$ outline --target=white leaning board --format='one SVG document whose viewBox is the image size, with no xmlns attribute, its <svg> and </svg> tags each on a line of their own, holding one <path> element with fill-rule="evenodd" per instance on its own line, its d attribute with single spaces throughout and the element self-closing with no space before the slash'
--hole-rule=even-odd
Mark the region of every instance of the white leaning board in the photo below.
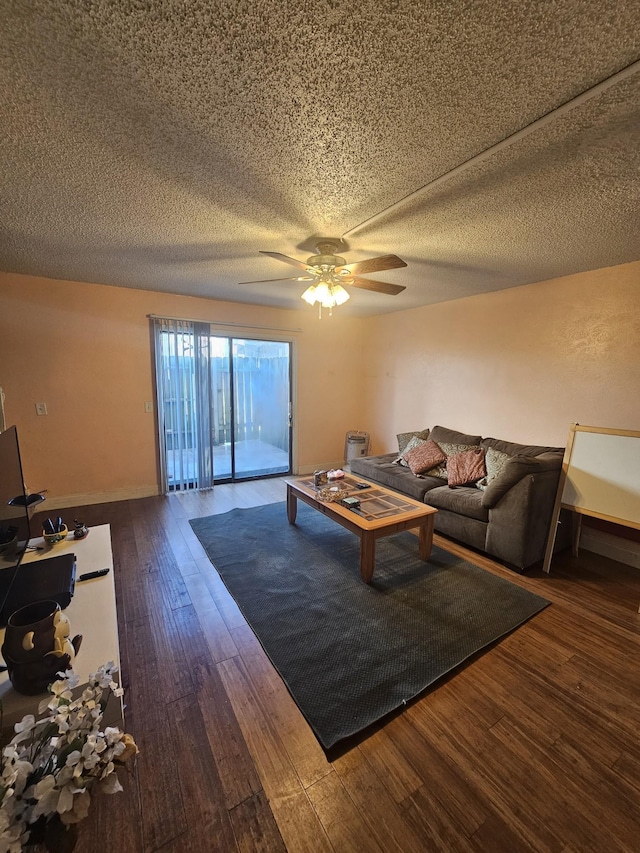
<svg viewBox="0 0 640 853">
<path fill-rule="evenodd" d="M 41 551 L 28 551 L 23 562 L 32 562 L 65 553 L 74 553 L 76 557 L 76 579 L 82 574 L 105 568 L 111 569 L 107 575 L 92 580 L 76 583 L 75 592 L 70 604 L 64 611 L 70 622 L 71 637 L 81 633 L 83 638 L 79 653 L 72 664 L 73 671 L 79 676 L 80 685 L 87 682 L 89 674 L 95 672 L 100 665 L 112 661 L 119 667 L 119 649 L 112 550 L 109 524 L 91 528 L 88 537 L 75 541 L 71 532 L 66 540 Z M 6 672 L 0 674 L 0 698 L 3 708 L 3 730 L 29 713 L 37 713 L 37 706 L 42 696 L 23 696 L 14 690 Z M 122 724 L 122 701 L 111 695 L 104 722 L 114 725 Z M 29 544 L 41 547 L 45 544 L 42 538 L 31 539 Z M 0 632 L 0 647 L 4 639 L 4 627 Z"/>
<path fill-rule="evenodd" d="M 562 495 L 562 505 L 578 512 L 614 520 L 618 523 L 640 527 L 640 437 L 627 434 L 599 433 L 576 429 L 573 447 Z"/>
<path fill-rule="evenodd" d="M 574 423 L 570 429 L 552 520 L 543 567 L 549 573 L 559 514 L 562 507 L 580 514 L 599 518 L 619 524 L 640 529 L 640 432 L 583 426 Z"/>
</svg>

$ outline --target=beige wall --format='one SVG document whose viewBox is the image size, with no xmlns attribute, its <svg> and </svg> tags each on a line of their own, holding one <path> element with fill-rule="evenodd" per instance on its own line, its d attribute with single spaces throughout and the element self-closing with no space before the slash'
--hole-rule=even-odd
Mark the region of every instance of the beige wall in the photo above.
<svg viewBox="0 0 640 853">
<path fill-rule="evenodd" d="M 70 496 L 131 496 L 154 493 L 158 483 L 154 417 L 144 412 L 144 401 L 154 399 L 148 313 L 303 330 L 291 336 L 297 351 L 297 459 L 300 470 L 341 463 L 346 429 L 371 431 L 374 453 L 394 450 L 396 432 L 438 424 L 521 442 L 564 445 L 571 422 L 630 429 L 640 429 L 640 262 L 484 295 L 363 320 L 350 319 L 339 311 L 319 321 L 314 310 L 286 311 L 134 290 L 0 273 L 0 386 L 5 389 L 7 423 L 18 425 L 27 483 L 31 489 L 48 488 L 51 502 Z M 47 402 L 49 416 L 37 417 L 34 403 Z"/>
<path fill-rule="evenodd" d="M 153 400 L 152 365 L 148 314 L 303 330 L 293 334 L 246 329 L 247 336 L 292 338 L 297 355 L 296 395 L 297 461 L 301 470 L 311 470 L 318 464 L 331 466 L 342 463 L 345 430 L 361 428 L 358 415 L 363 406 L 361 383 L 351 365 L 362 356 L 363 321 L 346 318 L 338 312 L 319 321 L 316 312 L 305 306 L 298 312 L 189 298 L 145 291 L 0 273 L 0 385 L 5 391 L 7 425 L 17 424 L 27 485 L 33 490 L 48 488 L 49 506 L 64 505 L 64 496 L 103 499 L 106 493 L 114 498 L 155 493 L 158 484 L 155 419 L 144 411 L 144 401 Z M 36 416 L 35 402 L 47 403 L 48 416 Z M 227 333 L 244 334 L 235 328 Z"/>
<path fill-rule="evenodd" d="M 640 263 L 633 263 L 370 319 L 367 324 L 365 429 L 371 428 L 374 453 L 390 452 L 396 449 L 395 433 L 439 424 L 465 431 L 519 442 L 564 446 L 571 422 L 624 429 L 640 429 Z"/>
</svg>

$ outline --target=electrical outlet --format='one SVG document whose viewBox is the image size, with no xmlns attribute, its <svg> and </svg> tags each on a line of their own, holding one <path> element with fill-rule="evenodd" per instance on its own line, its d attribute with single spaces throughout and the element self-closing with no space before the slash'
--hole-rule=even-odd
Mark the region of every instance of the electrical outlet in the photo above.
<svg viewBox="0 0 640 853">
<path fill-rule="evenodd" d="M 146 413 L 153 413 L 153 403 L 150 401 L 146 401 L 144 405 L 144 409 Z"/>
<path fill-rule="evenodd" d="M 38 416 L 46 415 L 48 414 L 46 402 L 40 402 L 35 404 L 36 412 Z"/>
</svg>

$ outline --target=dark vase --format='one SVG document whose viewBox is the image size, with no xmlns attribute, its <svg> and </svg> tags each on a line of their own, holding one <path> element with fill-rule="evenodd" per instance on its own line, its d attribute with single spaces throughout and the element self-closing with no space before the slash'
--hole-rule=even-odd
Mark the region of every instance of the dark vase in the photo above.
<svg viewBox="0 0 640 853">
<path fill-rule="evenodd" d="M 73 655 L 79 646 L 81 639 L 79 634 L 72 642 L 68 642 L 69 626 L 67 618 L 63 615 L 59 604 L 53 600 L 41 600 L 25 606 L 12 613 L 8 620 L 1 652 L 7 666 L 9 677 L 15 690 L 23 695 L 36 695 L 45 691 L 50 683 L 55 680 L 57 672 L 68 669 Z"/>
</svg>

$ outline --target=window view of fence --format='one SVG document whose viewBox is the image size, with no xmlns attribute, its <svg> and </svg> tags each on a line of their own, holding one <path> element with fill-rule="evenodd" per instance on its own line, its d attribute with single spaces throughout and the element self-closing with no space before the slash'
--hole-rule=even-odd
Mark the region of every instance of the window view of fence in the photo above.
<svg viewBox="0 0 640 853">
<path fill-rule="evenodd" d="M 164 439 L 164 472 L 167 489 L 172 490 L 207 487 L 218 481 L 271 475 L 290 472 L 290 344 L 283 342 L 228 338 L 212 335 L 204 324 L 192 324 L 184 328 L 161 328 L 156 336 L 156 357 L 161 429 Z"/>
<path fill-rule="evenodd" d="M 226 451 L 234 447 L 236 478 L 289 472 L 290 468 L 290 427 L 289 423 L 290 373 L 289 344 L 280 342 L 232 339 L 233 365 L 233 437 L 228 425 L 220 425 L 220 431 L 225 427 L 224 441 L 217 445 Z M 229 375 L 228 364 L 221 364 L 220 369 L 224 371 L 223 379 Z M 222 465 L 223 457 L 219 452 L 215 463 Z"/>
</svg>

